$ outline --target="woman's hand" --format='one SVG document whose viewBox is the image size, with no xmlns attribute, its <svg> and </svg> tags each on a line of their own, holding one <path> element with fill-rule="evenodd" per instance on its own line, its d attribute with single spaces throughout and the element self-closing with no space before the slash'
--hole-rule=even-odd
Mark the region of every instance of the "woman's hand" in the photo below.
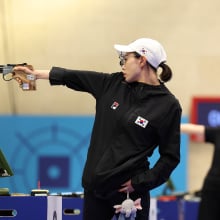
<svg viewBox="0 0 220 220">
<path fill-rule="evenodd" d="M 13 68 L 12 74 L 12 78 L 17 81 L 20 86 L 23 90 L 36 90 L 36 77 L 33 73 L 33 67 L 30 65 L 26 65 L 28 66 L 17 66 L 17 68 Z"/>
<path fill-rule="evenodd" d="M 29 66 L 28 65 L 26 66 L 17 66 L 13 68 L 13 75 L 14 77 L 12 78 L 16 78 L 21 72 L 27 74 L 35 76 L 35 79 L 49 79 L 49 74 L 50 70 L 35 70 Z"/>
<path fill-rule="evenodd" d="M 121 185 L 123 186 L 117 191 L 121 192 L 125 192 L 125 193 L 129 192 L 129 193 L 134 191 L 134 188 L 132 187 L 131 180 L 128 181 Z"/>
</svg>

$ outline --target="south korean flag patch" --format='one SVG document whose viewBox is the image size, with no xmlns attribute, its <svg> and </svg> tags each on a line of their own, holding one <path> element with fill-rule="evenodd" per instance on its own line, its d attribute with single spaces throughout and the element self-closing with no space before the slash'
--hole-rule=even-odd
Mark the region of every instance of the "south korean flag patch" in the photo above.
<svg viewBox="0 0 220 220">
<path fill-rule="evenodd" d="M 149 121 L 145 119 L 140 116 L 138 116 L 135 122 L 135 124 L 136 124 L 144 128 L 147 126 L 148 122 Z"/>
</svg>

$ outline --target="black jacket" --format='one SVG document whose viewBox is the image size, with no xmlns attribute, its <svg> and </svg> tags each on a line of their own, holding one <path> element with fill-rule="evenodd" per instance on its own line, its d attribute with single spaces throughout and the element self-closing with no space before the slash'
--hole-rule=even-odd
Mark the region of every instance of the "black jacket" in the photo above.
<svg viewBox="0 0 220 220">
<path fill-rule="evenodd" d="M 181 109 L 179 102 L 162 83 L 158 86 L 154 86 L 141 83 L 133 83 L 127 84 L 124 80 L 122 73 L 107 74 L 88 71 L 69 70 L 57 67 L 53 67 L 50 73 L 50 81 L 51 85 L 64 85 L 75 90 L 87 92 L 93 95 L 96 100 L 96 115 L 86 162 L 84 169 L 82 181 L 83 187 L 88 190 L 105 191 L 116 190 L 120 188 L 123 183 L 131 179 L 133 187 L 137 190 L 140 189 L 150 190 L 164 183 L 169 177 L 171 173 L 180 161 L 180 131 Z M 159 146 L 160 157 L 156 164 L 151 168 L 149 168 L 148 157 L 150 157 L 157 146 Z"/>
<path fill-rule="evenodd" d="M 220 149 L 220 127 L 213 127 L 205 126 L 205 142 L 210 143 L 212 143 L 214 148 L 213 153 L 213 155 L 211 165 L 208 171 L 203 184 L 202 190 L 208 190 L 220 192 Z"/>
</svg>

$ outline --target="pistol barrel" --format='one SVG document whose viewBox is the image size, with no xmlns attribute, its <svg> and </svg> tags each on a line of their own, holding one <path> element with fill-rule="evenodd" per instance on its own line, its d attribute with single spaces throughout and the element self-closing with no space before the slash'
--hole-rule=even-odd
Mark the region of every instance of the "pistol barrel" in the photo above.
<svg viewBox="0 0 220 220">
<path fill-rule="evenodd" d="M 23 66 L 27 65 L 27 63 L 24 63 L 20 64 L 14 64 L 0 65 L 0 74 L 1 72 L 4 76 L 5 75 L 9 73 L 12 73 L 13 68 L 16 66 Z"/>
</svg>

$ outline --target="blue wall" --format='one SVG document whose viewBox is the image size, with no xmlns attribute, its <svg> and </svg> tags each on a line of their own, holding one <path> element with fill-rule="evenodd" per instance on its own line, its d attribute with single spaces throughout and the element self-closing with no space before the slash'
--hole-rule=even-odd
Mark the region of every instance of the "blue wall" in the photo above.
<svg viewBox="0 0 220 220">
<path fill-rule="evenodd" d="M 11 177 L 0 178 L 0 187 L 8 187 L 11 193 L 28 193 L 33 189 L 37 187 L 39 179 L 41 183 L 41 188 L 49 189 L 50 192 L 70 192 L 83 191 L 81 184 L 81 177 L 89 143 L 94 117 L 92 116 L 0 116 L 0 147 L 4 153 L 15 175 Z M 182 136 L 181 147 L 181 151 L 182 159 L 180 164 L 172 175 L 171 179 L 175 185 L 177 191 L 186 191 L 187 187 L 187 150 L 188 140 L 186 136 Z M 160 195 L 165 186 L 164 185 L 152 191 L 152 195 Z M 158 154 L 156 151 L 155 154 L 151 159 L 152 164 L 156 161 Z M 188 120 L 184 116 L 183 121 Z"/>
</svg>

